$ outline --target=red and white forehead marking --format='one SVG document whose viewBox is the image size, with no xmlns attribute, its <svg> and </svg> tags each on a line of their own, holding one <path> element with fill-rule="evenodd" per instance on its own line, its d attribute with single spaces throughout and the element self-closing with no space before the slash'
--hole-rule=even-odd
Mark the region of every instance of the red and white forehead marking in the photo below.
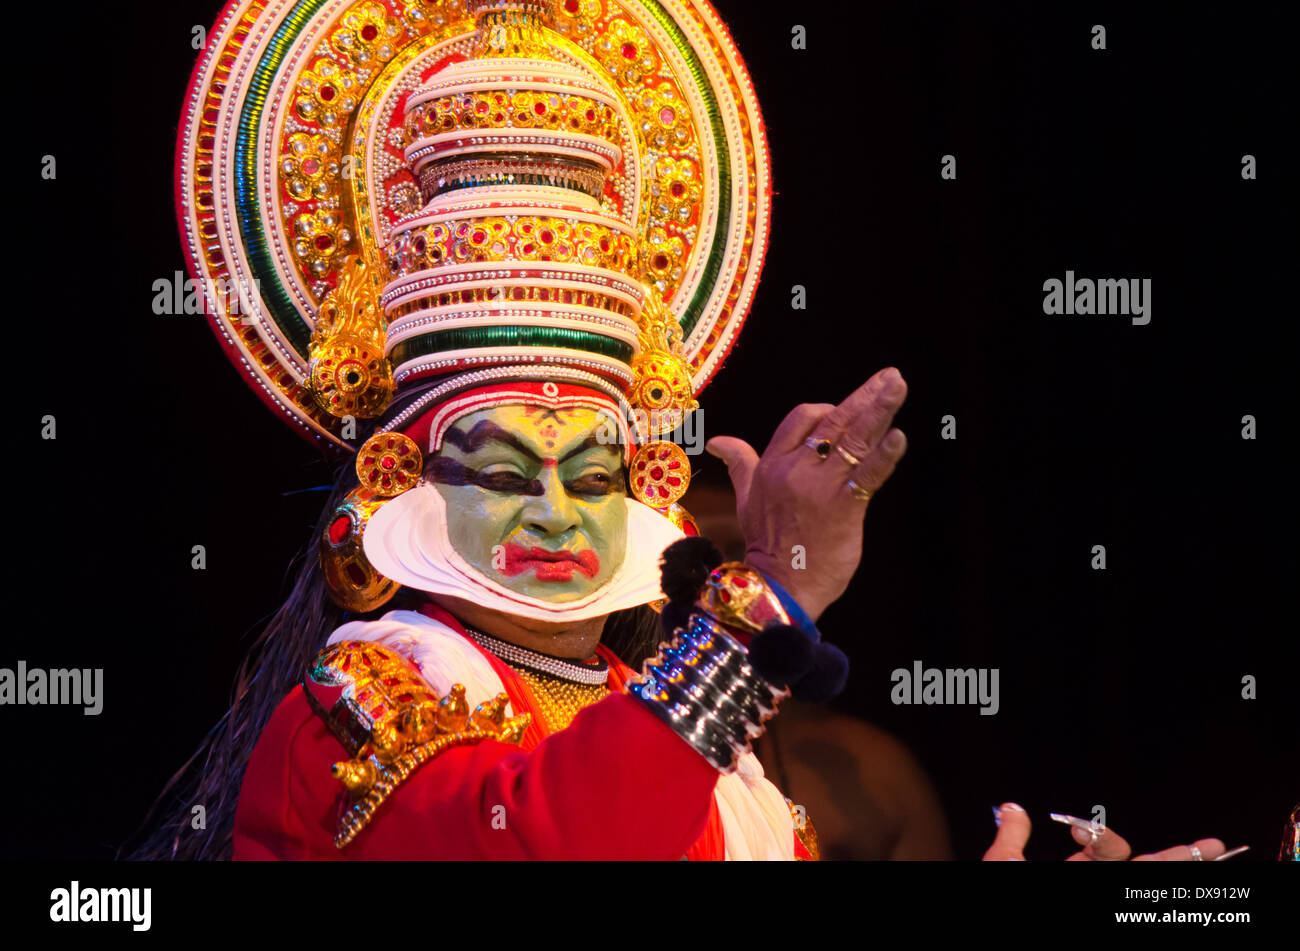
<svg viewBox="0 0 1300 951">
<path fill-rule="evenodd" d="M 432 455 L 438 451 L 447 430 L 459 419 L 472 413 L 507 405 L 523 405 L 525 414 L 543 440 L 556 444 L 572 423 L 573 414 L 580 409 L 592 410 L 616 422 L 625 460 L 630 460 L 634 446 L 626 417 L 614 400 L 601 392 L 584 387 L 545 381 L 506 383 L 474 390 L 444 401 L 402 430 Z"/>
</svg>

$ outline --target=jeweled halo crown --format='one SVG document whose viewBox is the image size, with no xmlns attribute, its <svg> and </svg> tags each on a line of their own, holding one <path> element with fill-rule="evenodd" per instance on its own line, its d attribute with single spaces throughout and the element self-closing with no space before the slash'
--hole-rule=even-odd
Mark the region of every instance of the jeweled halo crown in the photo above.
<svg viewBox="0 0 1300 951">
<path fill-rule="evenodd" d="M 442 430 L 419 417 L 482 389 L 523 382 L 556 384 L 618 411 L 630 447 L 676 429 L 733 344 L 753 296 L 766 246 L 770 195 L 767 153 L 758 106 L 741 60 L 712 7 L 699 0 L 235 0 L 225 8 L 195 69 L 179 135 L 177 162 L 178 216 L 191 270 L 205 287 L 210 320 L 226 351 L 265 402 L 306 437 L 358 454 L 358 470 L 378 475 L 352 510 L 365 511 L 406 487 L 405 468 L 380 471 L 413 426 L 427 442 L 407 449 L 432 451 Z M 667 514 L 685 482 L 643 481 L 635 495 Z M 669 450 L 657 447 L 639 461 L 662 474 Z M 379 434 L 360 445 L 354 421 L 373 420 Z"/>
</svg>

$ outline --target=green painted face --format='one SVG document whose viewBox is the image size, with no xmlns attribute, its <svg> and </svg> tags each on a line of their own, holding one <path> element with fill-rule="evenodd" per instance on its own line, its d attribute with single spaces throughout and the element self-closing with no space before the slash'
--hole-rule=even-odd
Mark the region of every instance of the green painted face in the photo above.
<svg viewBox="0 0 1300 951">
<path fill-rule="evenodd" d="M 520 594 L 557 603 L 577 600 L 597 589 L 614 574 L 624 559 L 627 534 L 626 492 L 619 446 L 599 441 L 598 434 L 608 429 L 608 420 L 592 409 L 554 410 L 539 406 L 510 404 L 462 416 L 445 436 L 439 454 L 428 461 L 426 473 L 446 502 L 449 539 L 458 554 L 484 575 Z"/>
</svg>

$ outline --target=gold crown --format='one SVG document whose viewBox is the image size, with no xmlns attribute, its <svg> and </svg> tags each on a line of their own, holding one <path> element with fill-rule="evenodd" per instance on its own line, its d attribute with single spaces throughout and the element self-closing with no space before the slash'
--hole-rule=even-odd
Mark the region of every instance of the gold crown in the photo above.
<svg viewBox="0 0 1300 951">
<path fill-rule="evenodd" d="M 672 431 L 696 405 L 681 348 L 681 327 L 646 280 L 648 266 L 664 253 L 654 252 L 634 224 L 606 209 L 601 201 L 617 170 L 619 198 L 631 206 L 642 190 L 644 142 L 613 82 L 564 61 L 554 50 L 564 48 L 552 28 L 549 2 L 470 2 L 477 26 L 476 56 L 434 72 L 406 101 L 400 139 L 406 164 L 419 188 L 423 208 L 396 224 L 382 252 L 350 260 L 322 312 L 352 315 L 350 320 L 321 320 L 312 343 L 312 379 L 320 404 L 335 415 L 378 416 L 397 386 L 477 368 L 544 361 L 595 373 L 629 395 L 632 409 L 642 409 L 646 435 Z M 385 284 L 379 294 L 366 260 L 383 260 Z M 386 361 L 363 360 L 382 339 Z"/>
<path fill-rule="evenodd" d="M 587 374 L 653 415 L 656 431 L 668 430 L 687 412 L 730 348 L 751 302 L 766 243 L 770 188 L 761 121 L 748 78 L 727 33 L 705 0 L 414 0 L 390 7 L 375 0 L 349 0 L 327 7 L 305 0 L 286 8 L 239 0 L 226 7 L 196 70 L 178 147 L 179 216 L 193 271 L 205 284 L 250 289 L 208 304 L 225 349 L 267 403 L 315 438 L 354 450 L 339 419 L 378 416 L 405 388 L 423 380 L 490 370 L 564 368 L 570 381 Z"/>
</svg>

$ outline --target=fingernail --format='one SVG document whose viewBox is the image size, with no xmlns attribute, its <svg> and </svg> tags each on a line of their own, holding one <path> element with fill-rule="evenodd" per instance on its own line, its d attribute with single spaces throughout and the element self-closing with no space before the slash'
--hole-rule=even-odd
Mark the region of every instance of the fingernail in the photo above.
<svg viewBox="0 0 1300 951">
<path fill-rule="evenodd" d="M 1230 859 L 1247 851 L 1251 848 L 1248 844 L 1226 852 L 1214 859 L 1213 861 L 1222 861 Z"/>
<path fill-rule="evenodd" d="M 1001 808 L 1019 812 L 1022 813 L 1026 813 L 1026 810 L 1019 804 L 1012 802 L 1003 803 Z"/>
<path fill-rule="evenodd" d="M 1000 827 L 1001 823 L 1001 809 L 995 805 L 992 809 L 995 825 Z"/>
<path fill-rule="evenodd" d="M 1054 821 L 1071 826 L 1071 833 L 1076 842 L 1085 846 L 1095 843 L 1097 839 L 1105 829 L 1103 825 L 1065 814 L 1049 813 L 1050 818 Z"/>
</svg>

